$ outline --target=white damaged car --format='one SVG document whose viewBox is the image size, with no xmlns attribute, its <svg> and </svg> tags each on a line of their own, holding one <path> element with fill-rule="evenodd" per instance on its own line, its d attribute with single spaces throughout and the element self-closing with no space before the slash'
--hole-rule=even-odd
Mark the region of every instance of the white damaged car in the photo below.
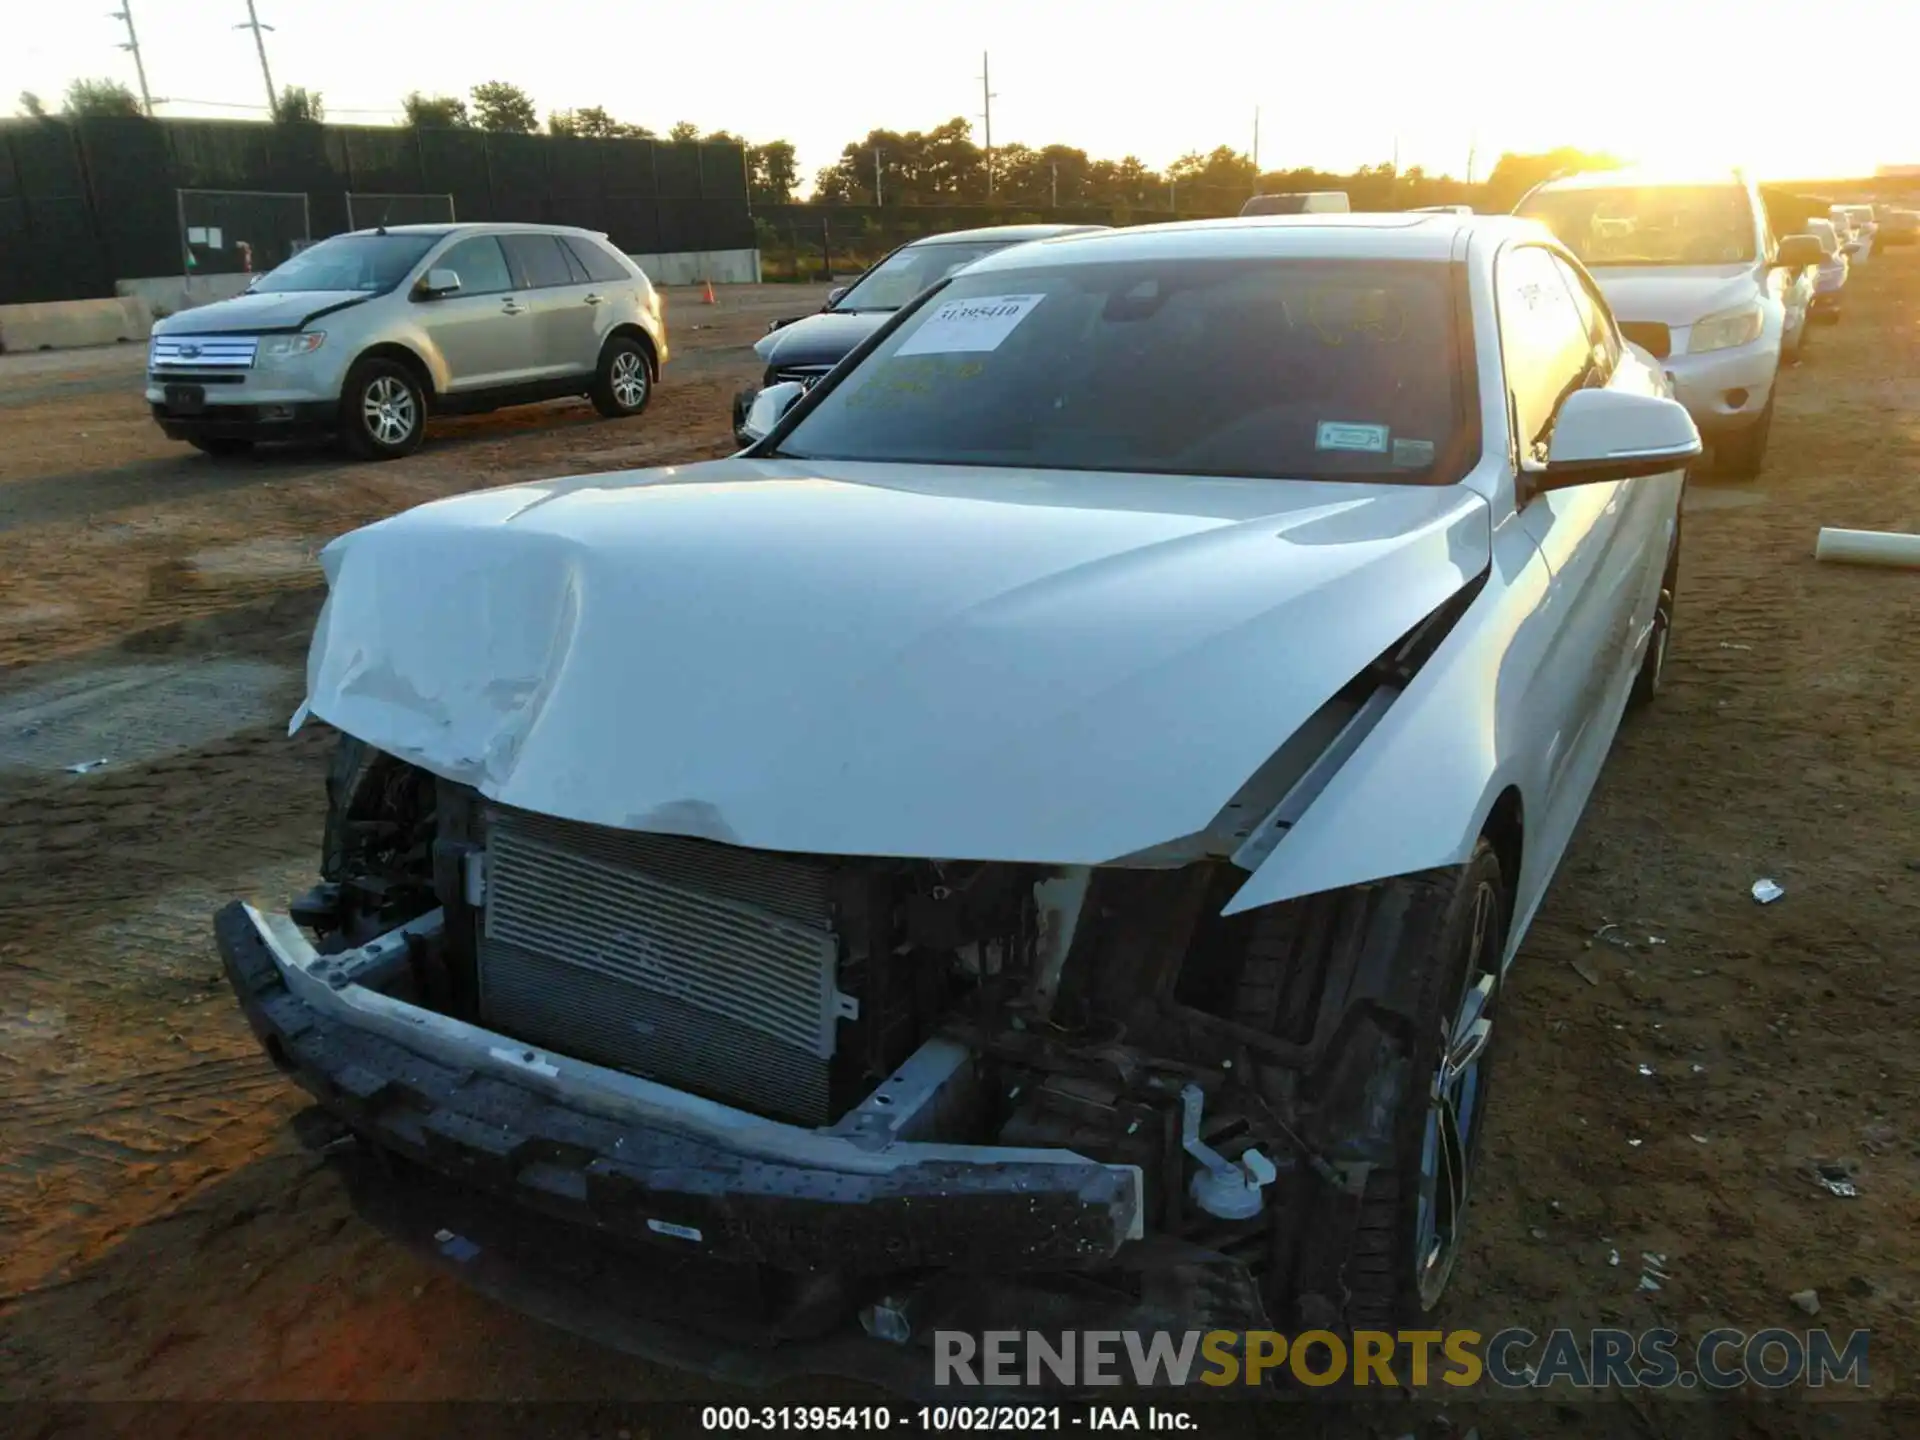
<svg viewBox="0 0 1920 1440">
<path fill-rule="evenodd" d="M 911 304 L 812 391 L 775 385 L 754 406 L 764 435 L 740 456 L 703 465 L 512 486 L 431 503 L 336 540 L 301 713 L 338 729 L 319 885 L 279 914 L 235 902 L 215 922 L 227 974 L 268 1054 L 325 1108 L 311 1112 L 367 1215 L 491 1293 L 614 1344 L 741 1381 L 823 1370 L 923 1388 L 934 1331 L 1396 1326 L 1433 1309 L 1458 1255 L 1503 980 L 1629 707 L 1658 690 L 1673 612 L 1683 468 L 1701 451 L 1696 425 L 1620 333 L 1590 278 L 1542 226 L 1510 218 L 1438 215 L 1297 216 L 1130 229 L 1047 241 L 984 258 Z"/>
</svg>

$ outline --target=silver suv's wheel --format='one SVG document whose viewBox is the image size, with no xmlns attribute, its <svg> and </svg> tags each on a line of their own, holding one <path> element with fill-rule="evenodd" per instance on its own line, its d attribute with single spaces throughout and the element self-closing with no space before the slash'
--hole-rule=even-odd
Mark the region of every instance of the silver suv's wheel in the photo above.
<svg viewBox="0 0 1920 1440">
<path fill-rule="evenodd" d="M 424 436 L 427 402 L 418 382 L 405 366 L 384 358 L 361 360 L 350 373 L 342 395 L 341 434 L 349 450 L 359 458 L 377 460 L 399 458 L 418 448 Z"/>
<path fill-rule="evenodd" d="M 650 398 L 653 376 L 651 359 L 639 342 L 629 336 L 617 336 L 609 341 L 602 355 L 591 397 L 597 410 L 608 418 L 622 418 L 637 415 L 645 408 Z"/>
</svg>

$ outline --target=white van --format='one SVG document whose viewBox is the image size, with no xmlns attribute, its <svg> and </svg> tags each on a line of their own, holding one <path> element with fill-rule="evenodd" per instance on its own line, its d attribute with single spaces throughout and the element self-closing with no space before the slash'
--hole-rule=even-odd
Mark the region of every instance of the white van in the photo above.
<svg viewBox="0 0 1920 1440">
<path fill-rule="evenodd" d="M 1244 204 L 1240 212 L 1241 216 L 1326 213 L 1350 213 L 1349 195 L 1340 191 L 1322 191 L 1256 195 Z"/>
</svg>

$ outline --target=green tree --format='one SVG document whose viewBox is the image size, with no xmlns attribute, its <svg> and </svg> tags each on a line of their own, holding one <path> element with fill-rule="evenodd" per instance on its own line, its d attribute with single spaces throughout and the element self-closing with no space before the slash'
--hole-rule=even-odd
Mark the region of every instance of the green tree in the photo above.
<svg viewBox="0 0 1920 1440">
<path fill-rule="evenodd" d="M 474 86 L 470 92 L 474 121 L 480 129 L 497 133 L 530 134 L 538 130 L 538 113 L 531 98 L 520 88 L 504 81 L 489 81 Z"/>
<path fill-rule="evenodd" d="M 1224 144 L 1205 154 L 1190 151 L 1168 168 L 1167 177 L 1177 209 L 1187 212 L 1234 213 L 1254 191 L 1257 174 L 1252 159 Z"/>
<path fill-rule="evenodd" d="M 465 99 L 451 96 L 429 96 L 414 90 L 403 99 L 403 109 L 407 126 L 419 129 L 470 129 L 472 122 Z"/>
<path fill-rule="evenodd" d="M 751 199 L 758 204 L 784 204 L 792 202 L 797 181 L 796 150 L 790 141 L 776 140 L 749 147 L 748 154 Z"/>
<path fill-rule="evenodd" d="M 324 121 L 325 110 L 321 93 L 301 87 L 288 85 L 282 89 L 273 107 L 272 118 L 275 123 L 320 123 Z"/>
<path fill-rule="evenodd" d="M 549 114 L 547 129 L 549 134 L 591 138 L 653 138 L 653 133 L 644 126 L 630 124 L 615 119 L 602 107 L 593 106 Z"/>
<path fill-rule="evenodd" d="M 672 143 L 686 143 L 698 141 L 701 137 L 700 126 L 688 121 L 682 121 L 674 124 L 669 131 L 666 138 Z"/>
<path fill-rule="evenodd" d="M 144 113 L 140 102 L 127 86 L 115 79 L 77 79 L 70 84 L 65 94 L 64 111 L 69 116 L 139 116 Z"/>
<path fill-rule="evenodd" d="M 831 203 L 873 203 L 876 150 L 881 172 L 882 198 L 889 204 L 949 204 L 983 200 L 985 192 L 984 154 L 971 140 L 970 127 L 966 119 L 957 117 L 926 132 L 871 131 L 864 139 L 846 145 L 838 162 L 817 173 L 815 198 Z"/>
<path fill-rule="evenodd" d="M 18 106 L 21 114 L 28 118 L 44 119 L 47 115 L 44 103 L 36 93 L 29 90 L 23 90 L 19 97 Z"/>
</svg>

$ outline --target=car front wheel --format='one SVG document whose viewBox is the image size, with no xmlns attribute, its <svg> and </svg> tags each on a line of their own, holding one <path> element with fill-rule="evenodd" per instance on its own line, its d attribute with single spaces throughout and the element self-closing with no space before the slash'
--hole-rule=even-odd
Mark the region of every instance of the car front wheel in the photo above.
<svg viewBox="0 0 1920 1440">
<path fill-rule="evenodd" d="M 599 413 L 609 418 L 624 418 L 639 415 L 645 408 L 651 396 L 652 377 L 651 362 L 643 347 L 630 337 L 616 337 L 606 346 L 590 397 Z"/>
<path fill-rule="evenodd" d="M 349 453 L 362 460 L 391 460 L 410 454 L 420 446 L 425 431 L 426 403 L 421 386 L 405 366 L 389 359 L 375 358 L 359 361 L 350 373 L 343 391 L 340 433 Z"/>
<path fill-rule="evenodd" d="M 1510 891 L 1499 855 L 1484 837 L 1464 865 L 1399 877 L 1348 893 L 1319 921 L 1259 937 L 1251 950 L 1282 971 L 1319 957 L 1320 995 L 1345 994 L 1351 999 L 1319 1059 L 1302 1077 L 1297 1096 L 1322 1162 L 1295 1176 L 1299 1189 L 1280 1200 L 1286 1218 L 1276 1239 L 1273 1303 L 1312 1328 L 1390 1329 L 1418 1323 L 1438 1305 L 1461 1251 L 1469 1191 L 1489 1091 L 1489 1057 L 1510 911 Z M 1274 988 L 1242 981 L 1242 997 Z M 1241 1005 L 1241 1024 L 1256 1019 Z"/>
</svg>

